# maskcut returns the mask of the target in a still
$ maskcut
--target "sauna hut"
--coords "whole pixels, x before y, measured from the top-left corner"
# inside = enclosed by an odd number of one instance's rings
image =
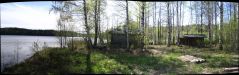
[[[204,42],[204,38],[206,38],[206,35],[202,34],[188,34],[181,36],[179,39],[179,45],[185,45],[197,47],[203,47],[205,45]]]
[[[123,30],[119,29],[113,29],[111,32],[111,47],[118,48],[125,48],[127,47],[127,43],[126,32],[122,29]],[[142,34],[140,30],[134,30],[136,31],[131,31],[127,32],[129,33],[129,46],[132,47],[132,46],[136,47],[140,47],[142,44],[140,40],[140,35]]]

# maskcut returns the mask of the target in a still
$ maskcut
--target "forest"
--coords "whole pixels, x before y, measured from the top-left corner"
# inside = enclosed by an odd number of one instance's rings
[[[7,27],[5,28],[1,28],[1,35],[27,35],[42,36],[56,36],[58,32],[54,30],[34,30],[30,29],[20,28]],[[66,32],[68,35],[66,36],[70,37],[71,35],[68,34],[74,34],[75,36],[78,35],[82,35],[84,34],[79,34],[75,32],[70,31],[66,31]]]
[[[33,30],[21,28],[1,28],[1,35],[35,35],[50,36],[54,36],[56,32],[53,30]]]
[[[19,64],[6,70],[2,73],[18,73],[43,74],[62,74],[69,73],[92,74],[171,74],[214,74],[239,73],[238,63],[239,61],[239,16],[239,4],[235,2],[207,1],[167,1],[163,2],[157,1],[132,1],[124,0],[126,1],[98,0],[82,0],[78,1],[54,1],[50,12],[59,14],[59,18],[57,21],[57,36],[60,37],[59,40],[60,47],[56,48],[46,48],[43,50],[38,52],[32,57],[24,63]],[[67,35],[81,37],[85,40],[65,39]],[[67,33],[64,31],[70,31],[84,34],[84,36],[75,34]],[[111,7],[107,7],[107,5],[115,5]],[[114,15],[108,15],[110,11]],[[115,10],[109,10],[110,8]]]
[[[145,46],[149,44],[149,42],[153,42],[153,44],[161,45],[165,44],[169,46],[176,44],[180,37],[186,34],[204,34],[208,37],[205,38],[206,44],[214,47],[219,46],[225,46],[224,49],[234,50],[238,49],[237,44],[238,46],[238,39],[237,41],[238,35],[238,13],[237,9],[238,9],[237,3],[229,2],[223,2],[222,4],[219,2],[186,2],[147,2],[129,1],[131,4],[136,3],[131,9],[136,11],[129,11],[128,1],[116,1],[116,5],[119,10],[125,12],[119,12],[116,16],[120,18],[125,18],[125,20],[119,21],[117,17],[116,26],[114,24],[115,22],[111,23],[113,26],[109,25],[109,17],[106,13],[106,1],[92,1],[90,0],[85,2],[84,1],[56,2],[52,7],[52,11],[61,15],[58,22],[58,27],[59,31],[63,31],[68,29],[73,30],[74,26],[74,21],[81,20],[83,27],[79,28],[79,29],[83,28],[82,32],[89,35],[94,34],[94,42],[89,37],[85,37],[87,41],[92,47],[97,45],[97,37],[101,41],[110,37],[110,33],[115,30],[116,31],[122,31],[124,34],[125,32],[127,48],[129,48],[129,40],[130,36],[129,33],[143,33],[137,37],[142,37]],[[188,23],[183,23],[185,19],[184,18],[185,12],[190,13],[185,15],[190,17]],[[188,7],[187,12],[185,7]]]

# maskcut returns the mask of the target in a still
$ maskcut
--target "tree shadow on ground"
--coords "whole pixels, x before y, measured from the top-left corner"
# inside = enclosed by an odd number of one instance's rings
[[[107,56],[112,59],[117,60],[115,61],[122,63],[120,64],[126,65],[132,70],[137,69],[144,72],[145,73],[147,73],[151,71],[149,70],[154,70],[161,74],[162,73],[166,73],[170,72],[173,73],[177,73],[177,69],[181,67],[183,67],[184,63],[179,60],[175,58],[168,57],[166,58],[160,56],[156,56],[140,55],[133,55],[129,53],[118,53],[110,52],[108,53],[103,53]]]

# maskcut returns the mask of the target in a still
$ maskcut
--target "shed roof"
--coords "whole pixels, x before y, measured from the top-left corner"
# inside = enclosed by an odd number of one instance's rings
[[[129,30],[128,33],[131,34],[141,34],[142,32],[142,30],[138,29],[136,30]],[[120,30],[114,29],[113,28],[112,33],[117,34],[124,34],[127,33],[123,30]]]
[[[206,35],[202,34],[186,34],[181,37],[182,38],[206,38]]]

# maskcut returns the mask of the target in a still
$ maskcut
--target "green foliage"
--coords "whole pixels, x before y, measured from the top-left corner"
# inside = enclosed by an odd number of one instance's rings
[[[129,25],[129,29],[130,31],[134,31],[138,29],[139,29],[140,25],[139,27],[140,24],[138,22],[134,21],[130,21]]]
[[[233,56],[231,56],[227,54],[216,54],[218,55],[211,56],[207,58],[208,63],[206,65],[213,67],[231,67],[238,66],[238,63],[233,60],[237,60],[231,57]]]
[[[224,23],[223,26],[223,36],[224,36],[223,40],[223,44],[225,48],[223,49],[230,50],[236,50],[236,46],[237,48],[236,43],[238,45],[239,44],[236,39],[238,35],[238,21],[233,18],[235,17],[231,17],[230,21],[228,22],[230,23]]]
[[[125,65],[128,65],[130,69],[131,69],[137,74],[142,74],[140,73],[146,74],[150,73],[149,69],[155,69],[160,70],[161,73],[166,73],[168,71],[172,72],[176,72],[176,67],[181,67],[181,66],[183,63],[177,59],[174,55],[174,54],[167,56],[156,56],[158,57],[148,56],[144,55],[136,56],[129,54],[125,53],[121,54],[117,53],[113,53],[107,56],[109,56],[109,57],[114,59],[119,62]]]
[[[8,68],[6,69],[6,73],[25,73],[36,74],[40,74],[53,73],[51,72],[58,73],[62,73],[66,71],[65,66],[65,64],[66,66],[69,62],[68,58],[69,59],[66,55],[68,55],[69,52],[65,49],[53,48],[51,48],[47,49],[44,50],[38,52],[40,53],[34,55],[30,58],[24,62],[16,65],[14,67]],[[55,68],[58,68],[56,71]],[[60,65],[62,66],[59,66]]]
[[[73,41],[72,40],[71,38],[67,44],[69,49],[71,49],[73,47],[73,51],[74,50],[85,49],[86,47],[86,42],[85,41],[75,40],[73,38]],[[72,47],[72,41],[73,43],[73,45]]]
[[[142,35],[138,34],[134,34],[136,35],[129,35],[130,44],[131,48],[135,49],[136,48],[141,48],[142,46],[142,42],[144,41],[141,41],[142,37]]]
[[[95,66],[93,66],[93,69],[94,73],[101,73],[99,74],[106,73],[124,73],[122,74],[130,73],[130,72],[127,66],[123,65],[122,65],[113,59],[102,59],[97,63],[96,62]]]
[[[208,38],[207,38],[203,40],[205,41],[204,42],[206,46],[210,44],[210,42]]]
[[[165,52],[159,55],[152,56],[144,55],[133,55],[129,53],[118,52],[114,51],[109,52],[94,50],[91,55],[91,59],[93,72],[91,73],[98,74],[107,74],[111,73],[124,74],[151,74],[152,70],[158,72],[161,74],[184,74],[201,73],[205,70],[213,73],[218,71],[221,69],[219,68],[238,66],[238,59],[237,54],[229,51],[225,51],[221,50],[205,48],[201,48],[181,47],[173,46],[170,49],[165,46],[158,49]],[[49,74],[72,73],[85,73],[86,69],[86,54],[81,52],[71,51],[67,49],[51,48],[44,49],[46,50],[39,51],[39,55],[35,55],[29,59],[25,62],[14,66],[5,70],[3,73],[20,73],[41,74]],[[191,55],[202,58],[206,60],[206,62],[200,64],[196,64],[182,61],[177,58],[183,55]],[[172,48],[175,51],[171,51]]]

